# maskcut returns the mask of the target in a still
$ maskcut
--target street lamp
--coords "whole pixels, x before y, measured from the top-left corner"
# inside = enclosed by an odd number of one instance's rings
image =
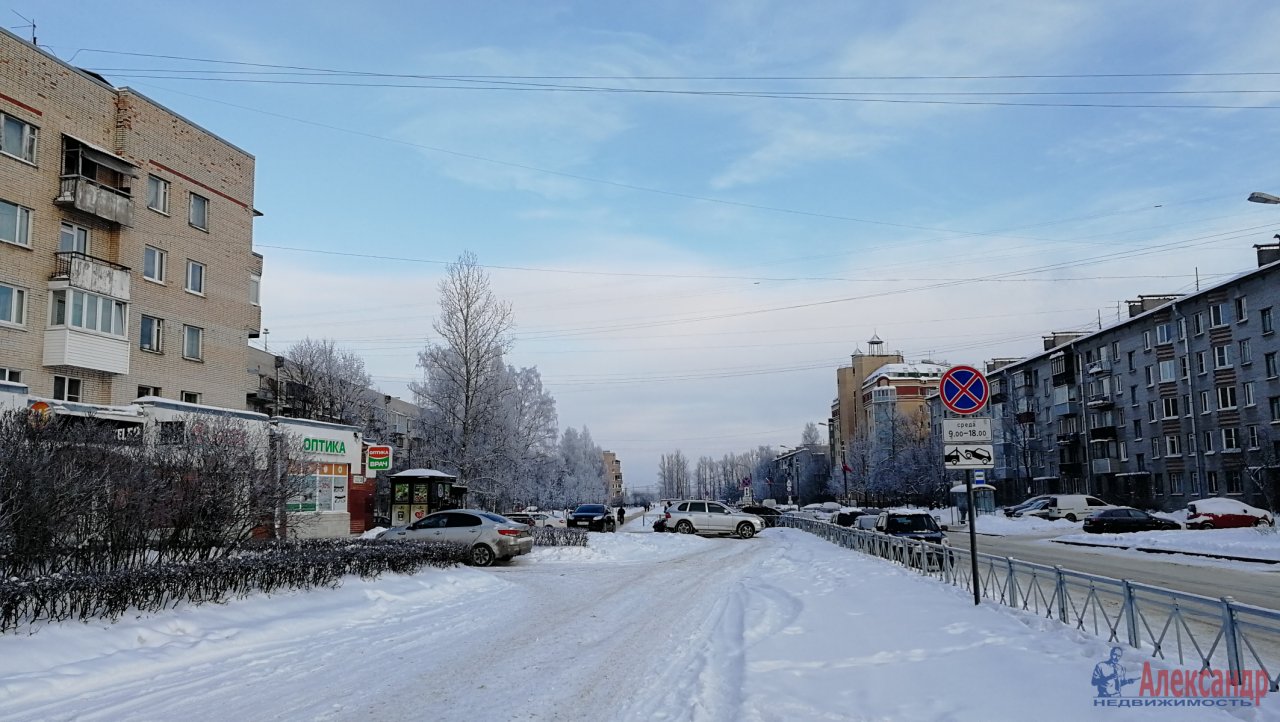
[[[1280,197],[1270,194],[1262,192],[1254,192],[1246,199],[1250,202],[1266,204],[1280,204]]]

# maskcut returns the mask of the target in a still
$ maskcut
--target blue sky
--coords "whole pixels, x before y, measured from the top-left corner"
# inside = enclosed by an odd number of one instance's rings
[[[39,41],[60,56],[139,90],[257,155],[256,242],[266,257],[264,321],[274,350],[306,335],[332,337],[361,352],[384,390],[402,395],[437,308],[438,263],[305,253],[275,247],[448,262],[469,249],[492,268],[495,291],[512,302],[518,324],[511,363],[537,366],[558,400],[562,426],[587,424],[598,442],[619,452],[629,484],[651,484],[658,454],[680,448],[692,457],[797,441],[804,422],[825,420],[834,391],[834,368],[873,332],[910,357],[968,363],[1035,352],[1041,333],[1114,319],[1117,301],[1187,288],[1252,266],[1252,249],[1280,228],[1280,209],[1243,202],[1251,190],[1279,191],[1280,93],[1203,91],[1280,91],[1280,75],[939,79],[918,76],[1280,73],[1280,7],[1267,2],[856,2],[756,2],[724,3],[232,3],[158,6],[153,3],[14,6],[39,24]],[[399,77],[280,75],[282,65],[399,75],[502,76],[502,81],[702,93],[499,90],[494,84]],[[1235,109],[1052,107],[928,103],[922,101],[1245,106]],[[131,56],[122,52],[263,64],[255,66]],[[513,76],[594,76],[589,79],[515,80]],[[1060,262],[1060,270],[999,277]],[[827,93],[861,93],[860,100],[829,100]],[[808,98],[743,97],[782,91]],[[333,83],[448,87],[350,87]]]

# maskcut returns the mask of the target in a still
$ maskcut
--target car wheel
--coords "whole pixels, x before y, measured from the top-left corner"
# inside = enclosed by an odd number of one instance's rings
[[[471,549],[470,560],[472,565],[479,567],[487,567],[493,564],[496,558],[493,550],[484,544],[477,544]]]
[[[1268,519],[1264,517],[1260,517],[1254,522],[1254,527],[1274,526],[1274,521]]]
[[[1077,520],[1077,516],[1072,513],[1068,513],[1065,517],[1068,521],[1072,522],[1076,522]]]
[[[686,520],[682,520],[676,525],[676,531],[682,534],[693,534],[694,529],[691,523]]]
[[[755,528],[750,522],[741,522],[737,528],[737,533],[740,538],[745,539],[751,539],[755,534]]]
[[[1214,529],[1213,523],[1209,521],[1205,521],[1200,524],[1198,528],[1204,530]]]

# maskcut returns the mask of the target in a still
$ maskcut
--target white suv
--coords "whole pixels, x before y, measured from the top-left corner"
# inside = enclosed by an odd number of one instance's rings
[[[751,514],[734,510],[720,503],[712,501],[689,500],[673,502],[665,511],[665,529],[687,534],[721,534],[736,535],[747,540],[764,529],[765,523],[761,517]]]

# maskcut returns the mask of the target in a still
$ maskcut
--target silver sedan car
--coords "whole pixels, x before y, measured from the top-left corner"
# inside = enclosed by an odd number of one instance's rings
[[[516,556],[529,553],[532,549],[533,539],[528,526],[510,520],[497,514],[481,510],[457,509],[433,513],[405,526],[390,528],[378,535],[379,539],[431,540],[465,544],[469,549],[468,561],[475,566],[488,566],[497,561],[508,561]]]

